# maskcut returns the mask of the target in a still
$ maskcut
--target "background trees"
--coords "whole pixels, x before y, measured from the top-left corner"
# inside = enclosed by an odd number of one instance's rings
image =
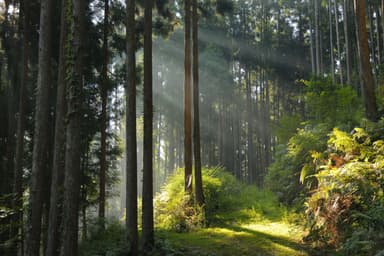
[[[89,230],[88,224],[98,209],[100,218],[121,217],[126,206],[126,222],[132,252],[137,251],[137,194],[143,198],[143,236],[145,244],[153,244],[152,198],[178,167],[185,167],[185,190],[192,195],[194,185],[197,204],[203,205],[201,166],[222,166],[243,182],[271,189],[280,194],[283,201],[292,204],[303,199],[295,195],[308,191],[303,181],[313,167],[308,165],[311,150],[324,150],[327,133],[335,126],[348,130],[359,124],[363,116],[373,121],[378,121],[383,105],[383,3],[379,1],[340,1],[336,0],[252,1],[158,1],[132,2],[91,0],[77,1],[63,0],[59,6],[56,1],[22,1],[12,0],[0,4],[0,166],[1,238],[2,244],[0,254],[9,255],[26,247],[28,254],[35,255],[44,250],[51,255],[64,248],[61,253],[76,255],[77,235],[85,239]],[[116,198],[118,182],[123,183],[122,203]],[[67,224],[63,232],[59,225],[63,218]],[[362,115],[361,99],[365,104],[366,115]],[[64,232],[63,245],[58,237]],[[195,179],[191,179],[194,161]],[[135,100],[142,93],[145,100]],[[121,120],[126,110],[125,125]],[[26,210],[21,202],[29,202]],[[145,83],[144,90],[136,86]]]

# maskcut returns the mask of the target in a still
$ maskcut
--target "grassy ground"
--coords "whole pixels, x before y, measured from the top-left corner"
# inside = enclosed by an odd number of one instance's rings
[[[188,233],[179,233],[166,231],[160,233],[160,237],[164,239],[177,251],[184,255],[197,255],[206,256],[210,255],[225,256],[243,255],[258,256],[263,256],[276,255],[280,256],[293,255],[309,255],[304,247],[300,242],[301,232],[288,223],[282,222],[276,222],[264,221],[259,223],[224,225],[221,227],[215,227],[203,229]]]

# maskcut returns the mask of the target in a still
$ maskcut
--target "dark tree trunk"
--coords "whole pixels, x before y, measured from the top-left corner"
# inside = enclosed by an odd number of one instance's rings
[[[56,110],[55,131],[52,175],[49,217],[48,229],[47,238],[48,236],[46,255],[51,256],[58,255],[60,244],[60,226],[62,218],[63,188],[64,184],[65,154],[65,142],[66,138],[65,136],[66,128],[65,119],[67,106],[66,93],[66,83],[65,79],[66,71],[66,60],[65,56],[66,54],[65,45],[67,41],[68,26],[66,16],[69,7],[67,1],[68,0],[62,0],[61,15],[60,48],[59,58],[57,96]]]
[[[127,0],[126,3],[127,20],[126,33],[126,44],[127,55],[126,66],[127,70],[126,85],[126,166],[126,216],[127,238],[129,246],[128,250],[130,255],[137,255],[138,251],[138,233],[137,220],[138,216],[137,195],[137,150],[136,127],[136,67],[135,50],[136,52],[135,43],[135,0]]]
[[[100,171],[100,185],[99,189],[100,193],[99,198],[99,217],[102,222],[102,228],[104,228],[105,209],[106,195],[106,183],[107,161],[106,157],[107,141],[107,114],[108,84],[108,58],[109,60],[108,51],[108,35],[109,23],[108,19],[109,13],[109,0],[104,0],[104,14],[103,49],[103,64],[101,76],[102,81],[101,88],[102,111],[101,116],[101,148]]]
[[[48,185],[45,181],[45,175],[48,159],[47,151],[48,151],[49,117],[49,95],[51,83],[51,57],[52,17],[53,0],[41,0],[41,6],[40,21],[39,54],[38,58],[39,64],[35,111],[34,139],[31,182],[30,195],[30,223],[27,242],[27,255],[34,256],[39,255],[41,234],[42,216],[44,197],[44,187]]]
[[[185,77],[184,92],[185,94],[184,99],[185,103],[184,110],[184,152],[185,174],[185,192],[188,194],[192,194],[192,133],[191,100],[191,44],[190,46],[191,38],[191,0],[185,0],[185,44],[184,55],[185,53],[184,66]]]
[[[80,143],[81,139],[80,135],[81,127],[82,110],[83,66],[84,43],[85,28],[86,4],[85,0],[70,0],[73,7],[73,13],[67,13],[67,15],[72,15],[72,17],[66,17],[71,19],[73,30],[71,33],[73,37],[73,44],[70,58],[73,66],[69,68],[67,76],[70,80],[68,87],[68,110],[67,119],[66,146],[64,192],[64,213],[63,244],[61,254],[63,256],[69,255],[74,256],[78,255],[78,227],[81,171],[80,165],[81,147]]]
[[[30,1],[23,1],[22,5],[23,21],[22,20],[23,25],[22,36],[23,36],[22,55],[21,71],[20,73],[21,77],[20,81],[18,114],[17,119],[16,144],[14,169],[15,167],[14,176],[14,185],[13,189],[14,197],[13,208],[16,212],[13,225],[14,230],[13,235],[17,236],[14,253],[16,254],[22,250],[23,236],[22,238],[23,230],[23,189],[22,182],[23,172],[24,140],[26,120],[27,89],[29,69],[28,65],[30,56],[30,48],[29,44],[31,31],[30,24]]]
[[[204,199],[202,181],[201,159],[200,136],[200,121],[199,104],[200,100],[199,89],[199,69],[198,46],[198,25],[197,0],[192,0],[192,10],[193,46],[193,96],[194,118],[193,140],[194,150],[195,172],[195,198],[198,205],[202,206],[204,203]]]
[[[153,0],[145,0],[144,23],[144,136],[143,179],[143,192],[142,203],[143,207],[142,226],[143,226],[142,231],[143,247],[144,251],[150,251],[154,244],[154,233],[153,210],[153,108],[152,85],[152,12]]]
[[[357,43],[359,50],[362,81],[361,87],[363,94],[366,115],[369,120],[373,121],[377,121],[378,117],[378,113],[377,109],[376,98],[374,90],[374,84],[370,60],[370,55],[368,43],[368,37],[367,33],[366,24],[365,9],[364,0],[355,0],[354,2],[356,19],[357,21]]]

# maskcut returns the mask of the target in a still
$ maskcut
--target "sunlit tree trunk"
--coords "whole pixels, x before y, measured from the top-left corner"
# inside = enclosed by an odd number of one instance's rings
[[[330,66],[331,72],[332,82],[335,83],[335,75],[334,58],[334,53],[333,48],[334,50],[333,41],[333,31],[332,12],[332,1],[330,0],[328,0],[329,18],[329,29],[330,47],[330,60],[331,68]]]
[[[63,242],[61,256],[65,256],[69,255],[74,256],[78,255],[78,228],[80,189],[81,170],[80,165],[81,147],[80,143],[81,139],[80,130],[81,132],[82,106],[83,73],[84,59],[84,52],[86,5],[85,0],[71,0],[72,9],[72,13],[67,13],[67,16],[71,15],[71,26],[73,30],[69,34],[72,38],[73,45],[71,51],[71,56],[65,56],[70,58],[72,64],[67,71],[67,77],[71,83],[67,83],[68,97],[68,110],[67,119],[66,142],[65,173],[64,188],[64,215]]]
[[[310,35],[309,33],[310,47],[311,65],[312,74],[316,74],[315,54],[314,48],[313,35],[312,15],[312,11],[311,0],[309,0],[308,8],[309,16],[310,14],[309,21],[309,27]]]
[[[52,55],[51,51],[52,29],[52,8],[53,0],[42,0],[41,3],[39,49],[38,60],[39,64],[35,112],[34,139],[31,180],[30,197],[30,223],[27,242],[27,255],[34,256],[39,255],[41,234],[42,216],[44,197],[44,186],[47,186],[45,179],[46,165],[48,161],[47,157],[49,126],[49,95],[51,83],[51,59]]]
[[[351,52],[350,50],[351,46],[349,40],[349,11],[348,13],[349,7],[349,2],[348,0],[344,0],[343,5],[343,15],[344,19],[343,23],[344,27],[345,45],[346,57],[346,70],[347,80],[347,84],[350,85],[352,84],[351,75],[352,68],[351,61]]]
[[[60,46],[58,74],[57,96],[56,109],[55,132],[54,142],[53,163],[51,187],[51,195],[50,202],[49,219],[47,237],[47,244],[46,255],[51,256],[58,255],[60,240],[60,226],[62,218],[62,207],[63,199],[62,194],[63,194],[65,159],[65,134],[66,128],[65,119],[67,106],[66,91],[66,82],[65,78],[66,72],[66,56],[69,50],[64,47],[68,43],[67,39],[68,27],[68,19],[66,19],[66,15],[69,10],[68,0],[62,0],[61,7]]]
[[[136,49],[135,44],[135,0],[127,0],[126,3],[127,22],[126,31],[126,49],[127,53],[126,66],[127,71],[126,82],[126,164],[126,217],[127,239],[129,246],[128,250],[130,255],[137,255],[138,251],[138,225],[137,220],[138,216],[137,195],[137,191],[138,187],[137,182],[137,148],[136,125],[136,62],[135,53]]]
[[[144,137],[143,180],[143,190],[142,205],[143,209],[142,223],[142,227],[143,250],[151,250],[154,244],[154,233],[153,210],[153,114],[152,83],[152,12],[153,0],[145,0],[144,23]]]
[[[320,52],[320,37],[319,18],[319,1],[321,0],[314,0],[315,6],[315,41],[316,59],[316,75],[319,76],[320,76],[321,72],[321,62],[320,57],[321,59]]]
[[[361,89],[362,89],[365,107],[365,110],[367,118],[373,121],[377,121],[378,117],[378,113],[377,109],[376,98],[374,90],[374,81],[373,81],[371,65],[369,57],[370,53],[369,51],[367,30],[366,27],[366,21],[364,0],[354,0],[355,13],[356,19],[357,43],[359,51],[360,59],[360,63],[362,79]]]
[[[340,35],[339,30],[339,26],[338,9],[338,5],[337,1],[335,1],[334,10],[335,20],[336,34],[337,48],[337,52],[339,63],[340,82],[340,83],[342,86],[344,81],[343,74],[343,68],[341,54]]]

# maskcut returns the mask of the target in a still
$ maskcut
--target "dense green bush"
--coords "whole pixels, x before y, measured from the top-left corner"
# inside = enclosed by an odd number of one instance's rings
[[[339,255],[375,255],[376,252],[384,247],[381,242],[384,238],[384,139],[377,137],[377,131],[384,131],[382,122],[368,132],[360,128],[356,128],[351,134],[335,129],[329,137],[327,151],[319,153],[313,152],[313,159],[317,166],[318,173],[314,175],[318,182],[318,187],[306,201],[307,213],[310,228],[310,232],[306,239],[320,246],[327,246],[338,249]]]
[[[276,126],[274,130],[280,144],[277,148],[275,156],[274,163],[270,166],[265,179],[266,188],[271,190],[276,193],[282,203],[299,206],[300,208],[308,192],[316,186],[317,180],[313,178],[307,178],[305,183],[303,178],[317,172],[311,156],[313,152],[323,152],[327,146],[327,137],[334,127],[348,131],[360,123],[362,116],[362,106],[360,101],[352,87],[332,83],[331,79],[323,78],[314,78],[309,81],[303,81],[304,87],[304,92],[303,96],[305,108],[306,118],[306,122],[301,122],[301,118],[295,115],[283,118]]]
[[[202,172],[203,176],[203,185],[205,200],[204,210],[194,205],[190,206],[186,203],[191,199],[184,196],[184,174],[183,169],[177,170],[174,175],[170,177],[167,183],[157,195],[155,199],[155,224],[159,228],[175,230],[181,232],[201,227],[205,225],[213,225],[217,223],[240,222],[249,222],[263,218],[275,219],[285,215],[284,208],[279,207],[279,203],[276,197],[270,192],[260,190],[254,186],[249,186],[237,181],[235,177],[221,168],[217,167],[208,169],[204,168]]]

